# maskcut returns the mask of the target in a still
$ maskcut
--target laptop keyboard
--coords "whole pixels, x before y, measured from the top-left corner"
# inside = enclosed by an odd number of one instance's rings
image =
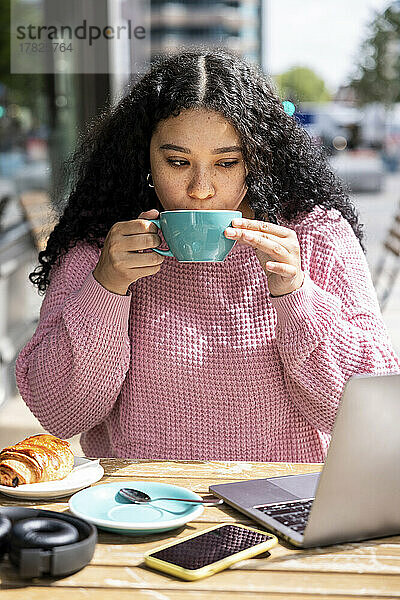
[[[254,508],[271,517],[280,523],[299,533],[303,534],[306,527],[309,515],[314,498],[310,499],[307,499],[282,503],[270,504],[263,506],[254,506]]]

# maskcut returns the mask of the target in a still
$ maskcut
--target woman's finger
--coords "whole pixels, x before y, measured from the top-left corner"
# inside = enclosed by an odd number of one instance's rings
[[[289,237],[285,238],[281,237],[271,234],[262,234],[270,241],[282,246],[286,249],[289,254],[293,254],[298,255],[300,252],[300,250],[297,238]]]
[[[252,230],[259,231],[263,233],[270,233],[279,237],[287,237],[293,235],[293,230],[285,227],[268,222],[247,219],[243,218],[237,219],[236,218],[232,220],[232,226],[235,227]]]
[[[284,263],[267,261],[264,267],[269,271],[288,278],[295,277],[297,273],[297,270],[295,266]]]
[[[239,234],[238,240],[243,240],[251,244],[255,248],[260,250],[280,260],[287,260],[291,253],[285,248],[283,244],[271,239],[267,236],[255,231],[241,230]]]

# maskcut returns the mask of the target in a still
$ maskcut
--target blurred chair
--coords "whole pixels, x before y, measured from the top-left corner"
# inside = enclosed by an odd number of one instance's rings
[[[397,277],[400,271],[400,202],[398,210],[393,219],[389,230],[383,243],[383,251],[376,267],[373,279],[374,285],[376,289],[381,310],[383,311],[394,288],[396,283]]]
[[[53,229],[56,222],[56,214],[52,205],[49,195],[46,191],[38,190],[32,190],[21,193],[19,197],[25,216],[30,225],[33,238],[38,252],[44,250],[46,246],[48,237],[50,233]]]
[[[7,204],[0,201],[0,211],[2,215],[0,231],[0,406],[10,398],[15,396],[16,390],[15,373],[15,360],[20,350],[33,335],[38,323],[41,300],[28,279],[29,272],[36,266],[38,251],[45,248],[48,236],[54,225],[55,215],[47,193],[40,191],[29,191],[9,200]],[[10,205],[14,212],[9,211],[8,219],[4,219],[5,210]]]
[[[8,196],[0,198],[0,226],[1,228],[2,215],[4,211],[9,200]]]

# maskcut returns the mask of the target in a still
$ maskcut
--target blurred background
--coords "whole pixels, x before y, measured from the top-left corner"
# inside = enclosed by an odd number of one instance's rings
[[[367,257],[386,325],[396,350],[400,351],[400,216],[400,1],[366,0],[225,0],[96,0],[96,10],[107,15],[119,13],[121,19],[144,19],[144,9],[148,18],[149,52],[133,57],[129,44],[117,50],[109,43],[109,53],[97,55],[96,73],[73,73],[68,67],[68,57],[51,73],[10,74],[10,12],[12,0],[0,0],[0,401],[0,448],[43,430],[19,396],[14,375],[16,355],[36,329],[42,299],[28,280],[28,275],[37,264],[37,253],[44,245],[53,218],[51,214],[52,200],[63,186],[63,162],[71,152],[85,124],[109,102],[115,102],[123,93],[133,61],[137,73],[143,72],[156,54],[200,43],[229,47],[256,63],[274,80],[282,99],[291,101],[295,107],[294,115],[317,143],[325,147],[332,167],[347,185],[364,226]],[[51,11],[54,6],[51,0],[23,0],[32,10]],[[65,4],[79,14],[84,1]],[[76,436],[71,440],[76,454],[83,454]]]

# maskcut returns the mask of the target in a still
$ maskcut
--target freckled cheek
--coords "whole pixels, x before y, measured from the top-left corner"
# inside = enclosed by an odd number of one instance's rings
[[[245,183],[239,180],[240,181],[235,181],[228,183],[224,186],[224,190],[223,194],[225,198],[233,201],[233,202],[242,200],[246,193]]]
[[[156,183],[156,189],[157,193],[161,200],[165,199],[170,201],[180,197],[182,194],[182,184],[176,176],[175,177],[170,174],[160,171],[157,175],[155,179]]]

